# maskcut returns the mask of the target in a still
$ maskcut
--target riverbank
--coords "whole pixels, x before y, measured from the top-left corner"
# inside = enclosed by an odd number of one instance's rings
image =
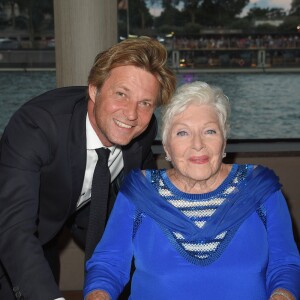
[[[298,73],[300,72],[300,68],[298,67],[288,67],[290,68],[284,67],[280,68],[278,67],[274,68],[270,67],[257,67],[253,68],[203,68],[199,69],[199,68],[195,69],[191,68],[179,69],[174,69],[175,72],[179,74],[190,73]]]
[[[182,50],[170,51],[169,56],[169,65],[177,74],[184,73],[300,73],[300,59],[299,54],[300,49],[292,49],[269,49],[265,50],[251,49],[241,49],[237,50],[231,49],[205,50]],[[15,50],[0,50],[0,71],[55,71],[56,64],[55,61],[55,49],[17,49]],[[207,58],[211,55],[216,57],[211,60]],[[241,57],[245,57],[243,60]]]
[[[192,74],[205,73],[300,73],[300,67],[288,67],[290,68],[284,67],[280,68],[278,67],[274,68],[270,67],[257,67],[255,68],[200,68],[172,68],[176,74],[189,74],[194,73]],[[0,67],[0,72],[42,72],[46,71],[55,72],[57,68],[53,67]]]

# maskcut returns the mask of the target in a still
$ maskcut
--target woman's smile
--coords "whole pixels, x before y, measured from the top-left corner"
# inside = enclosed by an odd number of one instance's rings
[[[209,157],[206,155],[203,155],[199,156],[192,156],[188,159],[189,161],[190,162],[196,164],[205,164],[209,162]]]

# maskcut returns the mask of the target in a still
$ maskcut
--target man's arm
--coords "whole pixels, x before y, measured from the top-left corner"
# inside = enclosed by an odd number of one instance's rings
[[[1,139],[0,151],[0,259],[4,266],[14,287],[17,287],[22,295],[31,299],[53,299],[61,297],[60,293],[44,255],[37,231],[39,204],[40,170],[50,162],[54,145],[49,143],[47,134],[54,135],[55,126],[47,112],[32,106],[27,106],[16,113],[7,127]]]

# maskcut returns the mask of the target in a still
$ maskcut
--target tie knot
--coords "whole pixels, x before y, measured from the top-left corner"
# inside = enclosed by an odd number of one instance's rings
[[[96,151],[96,152],[98,156],[98,160],[100,160],[107,163],[108,161],[109,156],[110,152],[110,150],[106,148],[99,148],[94,150]]]

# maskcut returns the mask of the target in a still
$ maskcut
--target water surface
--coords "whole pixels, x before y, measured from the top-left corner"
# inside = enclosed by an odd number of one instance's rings
[[[222,88],[225,94],[229,97],[232,109],[230,138],[239,139],[263,139],[286,138],[300,138],[300,85],[299,74],[291,73],[277,73],[241,74],[231,73],[187,74],[178,74],[178,85],[188,82],[198,80],[204,81]],[[0,99],[0,134],[3,132],[4,128],[12,114],[25,102],[31,98],[56,87],[55,71],[38,71],[36,72],[0,72],[0,86],[1,90]]]

